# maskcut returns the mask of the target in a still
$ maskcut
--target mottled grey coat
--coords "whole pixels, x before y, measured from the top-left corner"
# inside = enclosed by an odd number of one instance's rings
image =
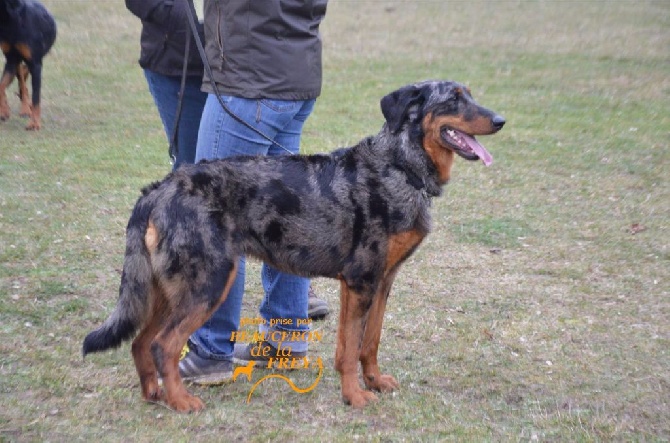
[[[265,157],[239,157],[184,166],[143,191],[129,219],[124,267],[117,308],[102,326],[85,337],[83,354],[116,346],[142,328],[132,347],[145,398],[152,400],[161,399],[155,371],[162,374],[170,407],[182,411],[202,409],[200,400],[184,393],[176,364],[181,348],[191,333],[201,326],[226,297],[240,255],[254,256],[283,271],[304,276],[320,276],[340,279],[342,292],[336,366],[342,377],[342,395],[348,403],[361,407],[375,396],[359,388],[357,366],[360,358],[367,388],[386,392],[399,386],[393,377],[379,373],[377,353],[385,304],[397,271],[430,231],[430,199],[441,194],[456,153],[465,159],[490,161],[490,154],[471,136],[494,133],[502,127],[505,119],[475,103],[466,87],[453,82],[425,82],[405,87],[382,98],[381,105],[386,121],[378,134],[328,155]]]

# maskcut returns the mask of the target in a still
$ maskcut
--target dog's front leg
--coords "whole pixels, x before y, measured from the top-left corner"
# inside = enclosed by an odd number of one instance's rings
[[[343,400],[354,407],[359,408],[376,399],[375,394],[361,388],[358,378],[358,364],[360,352],[360,346],[363,333],[366,313],[369,309],[369,300],[364,296],[352,290],[345,281],[341,279],[341,305],[338,330],[338,339],[335,360],[335,368],[341,375],[342,394]]]
[[[7,101],[6,91],[9,86],[13,80],[14,76],[14,72],[11,67],[7,66],[4,71],[0,80],[0,120],[3,121],[10,119],[11,111]]]
[[[425,237],[425,233],[417,230],[411,230],[389,237],[384,277],[374,298],[368,317],[360,352],[360,360],[362,365],[365,384],[369,389],[385,392],[393,391],[398,388],[399,384],[394,377],[380,373],[377,356],[386,304],[394,279],[402,263],[418,246]]]
[[[397,272],[397,267],[386,276],[373,300],[366,324],[360,354],[360,359],[362,366],[364,382],[368,388],[374,390],[382,392],[389,392],[399,388],[399,384],[393,376],[380,373],[377,358],[383,320],[387,301],[393,281]]]
[[[28,130],[41,130],[41,83],[42,67],[41,63],[33,63],[32,68],[30,69],[32,88],[32,103],[29,121],[25,129]]]

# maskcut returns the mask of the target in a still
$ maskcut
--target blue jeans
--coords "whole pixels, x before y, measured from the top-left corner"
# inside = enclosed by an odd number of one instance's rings
[[[289,152],[268,141],[235,120],[222,109],[215,95],[209,94],[203,111],[198,138],[196,161],[204,159],[218,159],[238,155],[266,155],[270,156],[295,154],[299,152],[301,132],[304,123],[314,107],[315,100],[293,101],[262,99],[258,100],[227,96],[221,97],[228,107],[238,116],[286,148]],[[260,314],[269,326],[272,319],[291,319],[291,326],[260,327],[261,332],[309,330],[309,326],[304,324],[298,325],[298,319],[307,319],[309,279],[283,273],[263,263],[261,277],[265,295],[260,307]],[[245,276],[245,260],[241,257],[236,279],[225,301],[207,322],[190,337],[200,357],[220,360],[231,359],[234,347],[231,337],[231,332],[237,331],[239,327]],[[307,351],[307,341],[293,341],[283,344],[274,340],[267,340],[276,347],[291,347],[294,352]],[[268,334],[276,337],[282,334]]]
[[[201,91],[202,78],[198,76],[189,76],[186,80],[177,141],[178,152],[173,166],[175,170],[181,163],[194,163],[196,152],[196,146],[201,117],[207,96],[205,92]],[[144,72],[150,92],[160,115],[168,141],[171,139],[175,121],[179,93],[181,86],[181,78],[177,76],[168,76],[145,69]]]

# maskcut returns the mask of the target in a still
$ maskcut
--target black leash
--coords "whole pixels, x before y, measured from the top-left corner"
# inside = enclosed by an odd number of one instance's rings
[[[291,154],[292,152],[244,120],[233,112],[223,101],[217,85],[213,78],[211,67],[209,63],[202,43],[199,36],[195,18],[196,16],[193,0],[184,0],[187,6],[186,10],[188,18],[188,23],[191,29],[191,33],[187,33],[187,38],[181,84],[174,126],[172,136],[170,143],[169,154],[174,164],[178,150],[178,144],[177,140],[179,121],[181,116],[187,71],[191,34],[194,40],[210,82],[219,103],[224,111],[228,114],[235,120],[273,144]]]
[[[186,42],[182,73],[180,89],[173,129],[169,143],[169,154],[172,164],[175,164],[179,149],[178,142],[179,124],[181,116],[183,104],[183,100],[185,89],[190,51],[191,39],[191,32],[186,32]]]

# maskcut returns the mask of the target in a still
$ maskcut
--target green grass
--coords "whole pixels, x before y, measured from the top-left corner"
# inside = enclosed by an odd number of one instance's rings
[[[313,284],[336,312],[315,326],[325,337],[310,349],[326,363],[323,379],[311,394],[296,394],[281,379],[264,382],[245,403],[251,384],[243,382],[216,388],[192,388],[209,406],[203,413],[183,416],[142,401],[128,346],[81,360],[81,339],[108,315],[116,300],[127,218],[141,187],[168,173],[167,144],[139,66],[139,22],[118,2],[49,1],[45,2],[57,18],[60,35],[44,66],[43,131],[29,134],[17,115],[0,126],[0,441],[261,441],[297,439],[324,441],[668,441],[670,437],[670,108],[670,5],[663,1],[535,1],[473,2],[331,1],[324,26],[324,89],[304,132],[303,151],[320,152],[355,143],[380,128],[379,98],[401,85],[428,78],[448,78],[468,83],[479,102],[502,113],[509,122],[500,134],[480,139],[496,158],[492,167],[458,161],[444,197],[433,202],[434,232],[401,270],[388,305],[379,364],[401,382],[402,389],[359,412],[342,405],[333,361],[338,309],[337,282],[318,279]],[[261,295],[256,264],[252,264],[243,316],[254,317]],[[299,370],[289,375],[299,387],[313,383],[313,372]],[[9,100],[16,115],[19,100],[12,96]]]

